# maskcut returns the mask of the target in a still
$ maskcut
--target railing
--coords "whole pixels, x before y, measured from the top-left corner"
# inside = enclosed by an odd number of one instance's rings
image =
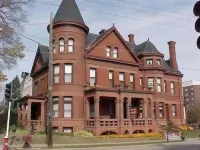
[[[96,122],[95,119],[90,119],[92,120],[87,120],[86,123],[86,127],[95,127],[95,123],[99,123],[100,127],[117,127],[119,124],[119,120],[115,119],[103,119],[97,120],[100,122]],[[124,126],[149,126],[153,125],[153,120],[151,119],[133,119],[135,120],[128,119],[124,119],[122,123],[123,123]]]
[[[95,121],[93,120],[90,120],[86,121],[86,126],[89,127],[94,127],[95,123]]]
[[[118,126],[118,120],[114,119],[102,119],[104,120],[100,120],[100,127],[108,126],[109,127],[114,127]]]
[[[148,126],[153,124],[153,120],[151,119],[136,119],[132,120],[132,125],[135,126],[147,126],[148,124]]]

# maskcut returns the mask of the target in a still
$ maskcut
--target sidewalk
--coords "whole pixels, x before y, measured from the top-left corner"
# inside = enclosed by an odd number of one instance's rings
[[[125,145],[129,145],[140,144],[138,145],[147,144],[153,144],[167,142],[164,140],[157,140],[153,141],[139,141],[127,142],[111,143],[89,143],[83,144],[85,143],[77,144],[53,144],[53,147],[61,147],[59,148],[66,147],[79,147],[84,146],[82,147],[93,146],[100,146],[105,145],[109,146],[110,144],[110,146]],[[47,144],[30,144],[32,148],[47,148]],[[11,145],[11,146],[9,145],[10,148],[21,148],[24,146],[22,145]],[[0,149],[3,148],[3,145],[0,145]]]

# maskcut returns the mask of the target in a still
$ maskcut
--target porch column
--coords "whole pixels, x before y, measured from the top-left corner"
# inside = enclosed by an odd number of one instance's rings
[[[154,107],[154,102],[151,101],[151,109],[150,107],[151,111],[151,118],[154,118],[155,120]]]
[[[130,119],[130,109],[131,103],[131,99],[127,99],[126,104],[127,118],[128,119]]]
[[[94,109],[95,115],[95,119],[99,119],[99,105],[100,99],[95,99],[94,101],[95,103],[94,108],[95,110]]]
[[[114,113],[116,113],[115,116],[116,114],[116,119],[119,119],[119,100],[117,98],[115,101],[116,112]]]
[[[147,118],[147,107],[148,101],[144,100],[142,104],[143,104],[142,110],[143,114],[143,118]]]
[[[31,119],[31,108],[32,102],[28,102],[28,107],[27,116],[27,120],[30,121]]]
[[[120,106],[120,119],[123,120],[124,118],[123,105],[124,98],[122,101],[121,99],[119,100]]]
[[[27,124],[28,128],[31,128],[31,108],[32,102],[28,102],[28,106],[27,115]]]
[[[44,111],[45,113],[44,103],[43,101],[41,104],[41,121],[44,121],[45,119],[45,114]]]
[[[85,104],[85,110],[86,116],[86,120],[90,119],[90,110],[89,101],[86,97]]]

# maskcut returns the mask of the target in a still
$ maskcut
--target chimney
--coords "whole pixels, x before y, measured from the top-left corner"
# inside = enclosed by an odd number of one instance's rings
[[[175,46],[176,42],[172,41],[169,41],[168,43],[169,47],[170,59],[170,66],[173,68],[171,69],[178,70],[178,67],[176,57],[176,51]]]
[[[106,29],[101,29],[101,31],[99,33],[100,35],[106,32]]]
[[[129,42],[134,42],[134,35],[133,34],[129,34],[128,36],[129,38]]]

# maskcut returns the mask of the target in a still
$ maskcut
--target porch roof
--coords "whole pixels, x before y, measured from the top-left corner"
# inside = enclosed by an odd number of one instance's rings
[[[34,100],[43,101],[45,100],[45,97],[41,97],[31,96],[26,96],[24,97],[23,97],[17,100],[18,103],[22,103],[26,102],[30,99]]]
[[[135,90],[129,89],[119,89],[115,88],[111,89],[106,88],[92,87],[94,88],[86,89],[85,91],[86,95],[88,93],[100,91],[107,92],[119,92],[117,93],[122,92],[132,93],[147,94],[153,94],[153,92],[151,91]]]

